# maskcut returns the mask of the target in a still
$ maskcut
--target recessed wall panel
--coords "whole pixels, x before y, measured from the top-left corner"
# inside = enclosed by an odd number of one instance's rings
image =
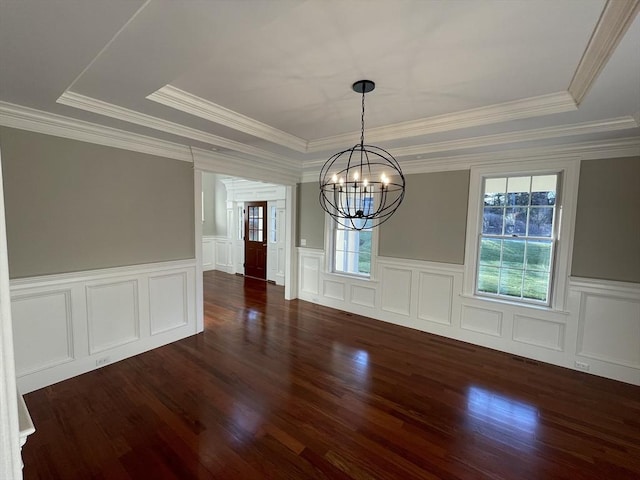
[[[89,349],[91,354],[131,342],[139,338],[138,303],[137,280],[100,285],[87,286],[86,290],[87,302],[87,314],[89,337]]]
[[[425,320],[448,325],[451,325],[451,312],[453,288],[453,276],[423,272],[419,272],[418,318]]]
[[[18,376],[37,371],[73,360],[73,349],[70,301],[70,291],[66,290],[41,294],[23,295],[12,298],[12,314],[16,371]]]
[[[302,258],[301,267],[301,288],[304,293],[319,294],[319,258],[307,256]]]
[[[564,336],[564,325],[560,323],[554,322],[526,316],[514,315],[513,340],[523,343],[557,350],[563,350]]]
[[[357,285],[352,285],[351,290],[351,303],[362,306],[373,308],[375,307],[375,303],[376,289],[368,287],[364,287]]]
[[[214,244],[213,240],[203,240],[203,247],[202,251],[203,257],[203,269],[209,269],[214,267]]]
[[[502,312],[470,306],[463,306],[461,324],[461,328],[463,329],[495,336],[501,336],[502,328]]]
[[[609,362],[627,366],[640,367],[640,301],[601,295],[583,294],[579,323],[580,333],[578,354]]]
[[[330,298],[338,300],[344,301],[345,297],[345,287],[344,283],[328,280],[324,280],[324,296]]]
[[[149,298],[151,333],[152,335],[176,328],[187,324],[188,320],[187,315],[186,282],[187,284],[186,273],[180,273],[149,278]]]
[[[391,268],[384,266],[382,270],[381,308],[386,311],[406,316],[410,316],[411,293],[412,271],[408,269]]]

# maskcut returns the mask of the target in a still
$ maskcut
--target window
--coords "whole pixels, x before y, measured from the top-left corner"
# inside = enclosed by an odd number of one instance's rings
[[[556,203],[558,174],[543,175],[517,176],[490,178],[484,178],[482,224],[480,233],[476,290],[478,294],[496,295],[528,301],[549,304],[556,225]]]
[[[337,273],[351,274],[366,277],[371,277],[373,232],[371,226],[363,223],[356,223],[357,227],[364,224],[365,228],[358,230],[340,225],[331,218],[333,237],[332,241],[333,249],[333,261],[332,270]],[[357,209],[362,208],[366,212],[371,210],[372,197],[367,197],[363,199],[364,204],[356,206]],[[354,222],[365,222],[365,219],[354,219]]]
[[[273,243],[277,243],[277,208],[274,204],[274,206],[271,206],[270,213],[270,242]]]
[[[481,165],[471,168],[463,288],[463,295],[478,300],[502,300],[530,307],[544,307],[559,311],[565,310],[571,261],[572,238],[575,218],[580,160],[574,159],[535,160],[531,159],[488,165]]]
[[[259,206],[248,206],[248,231],[249,241],[262,242],[264,234],[263,229],[263,215],[264,217],[263,207]]]
[[[244,208],[240,205],[237,210],[238,228],[238,240],[244,240]]]

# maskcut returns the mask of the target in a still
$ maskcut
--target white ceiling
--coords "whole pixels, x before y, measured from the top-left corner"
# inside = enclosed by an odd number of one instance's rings
[[[26,107],[75,119],[249,160],[279,168],[314,170],[331,154],[358,142],[361,98],[350,89],[353,82],[365,78],[376,81],[376,90],[366,97],[366,140],[389,150],[403,163],[536,146],[598,142],[640,137],[640,21],[638,0],[367,0],[188,0],[0,0],[0,113]]]

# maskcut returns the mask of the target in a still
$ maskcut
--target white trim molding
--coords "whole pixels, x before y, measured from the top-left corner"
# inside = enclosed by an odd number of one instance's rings
[[[213,146],[236,151],[287,168],[297,166],[297,161],[239,142],[227,139],[210,133],[158,118],[76,93],[67,90],[58,98],[57,103],[69,106],[135,124],[209,144]]]
[[[618,139],[584,142],[565,145],[558,145],[515,149],[475,154],[467,154],[408,160],[401,161],[403,173],[410,174],[459,170],[464,170],[485,165],[494,165],[502,163],[519,163],[524,164],[534,161],[550,161],[567,159],[586,160],[640,156],[640,137],[630,137]],[[322,161],[304,162],[303,182],[317,181],[320,168]]]
[[[183,112],[199,117],[224,126],[271,142],[288,148],[304,154],[307,150],[307,141],[303,139],[285,132],[195,95],[170,85],[166,85],[145,98]]]
[[[269,162],[261,162],[244,158],[221,152],[214,152],[196,148],[192,148],[195,167],[194,168],[219,174],[234,176],[251,180],[276,183],[284,185],[294,185],[301,180],[301,168],[296,168],[285,169],[283,168],[275,169],[273,164]]]
[[[623,130],[637,128],[640,124],[632,115],[571,125],[562,125],[528,130],[524,130],[448,141],[391,149],[390,153],[397,158],[416,155],[423,155],[440,152],[487,147],[525,142],[546,140],[556,138],[562,138],[574,136]]]
[[[478,249],[478,240],[480,232],[480,222],[483,206],[481,196],[483,177],[492,176],[520,174],[528,175],[550,173],[559,173],[561,177],[561,192],[560,203],[557,207],[556,220],[559,226],[555,252],[555,260],[552,272],[552,287],[550,309],[557,311],[564,311],[567,291],[567,282],[571,266],[571,257],[576,210],[580,161],[575,159],[520,163],[507,163],[477,167],[471,169],[469,190],[465,251],[465,272],[464,295],[468,297],[474,297]]]
[[[21,418],[19,408],[15,369],[14,344],[10,296],[9,271],[7,252],[6,229],[2,172],[1,151],[0,154],[0,458],[0,478],[9,480],[22,478],[21,446],[26,440],[27,431],[22,432]]]
[[[565,91],[528,98],[431,117],[374,128],[368,129],[367,134],[368,141],[375,143],[455,130],[516,120],[572,111],[577,109],[576,103],[568,92]],[[338,148],[351,143],[358,133],[354,132],[309,141],[308,152],[315,152]]]
[[[570,83],[568,90],[578,106],[581,104],[589,90],[615,50],[620,41],[640,10],[640,0],[628,0],[624,1],[608,0]]]
[[[18,279],[11,282],[16,366],[20,390],[26,393],[183,338],[196,333],[196,262],[193,259]]]
[[[149,154],[189,162],[193,162],[188,146],[183,145],[92,123],[5,102],[0,102],[0,125],[87,142]]]

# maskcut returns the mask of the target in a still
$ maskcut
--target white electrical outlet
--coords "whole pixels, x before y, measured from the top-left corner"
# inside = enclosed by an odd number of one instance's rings
[[[575,368],[579,370],[587,372],[590,368],[590,366],[588,363],[577,361],[575,361]]]
[[[107,364],[110,362],[110,358],[108,356],[106,357],[102,357],[96,360],[96,366],[102,366]]]

